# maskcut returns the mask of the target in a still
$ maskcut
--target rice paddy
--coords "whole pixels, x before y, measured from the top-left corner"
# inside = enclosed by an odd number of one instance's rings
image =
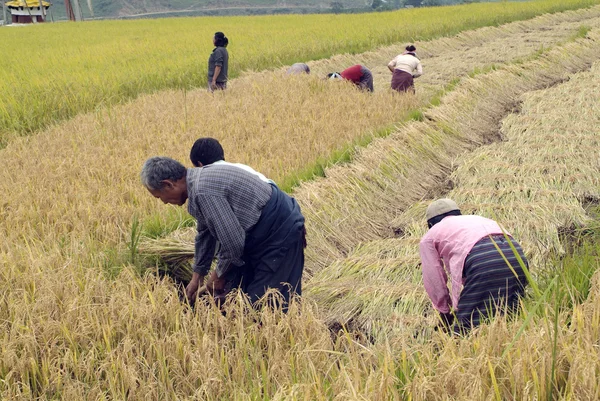
[[[232,74],[236,75],[238,71],[272,69],[295,62],[326,58],[339,53],[359,53],[375,47],[398,42],[428,39],[455,34],[464,30],[530,18],[545,12],[556,12],[599,4],[597,0],[537,0],[523,3],[477,4],[441,8],[428,8],[359,15],[330,15],[210,18],[183,18],[167,20],[92,21],[81,24],[49,24],[21,29],[2,30],[0,38],[0,117],[0,147],[5,146],[14,136],[27,135],[83,112],[89,112],[103,106],[121,103],[145,93],[150,93],[163,89],[204,87],[206,83],[206,58],[212,49],[211,37],[217,31],[223,31],[231,38]]]
[[[168,91],[141,97],[127,104],[80,116],[30,137],[14,139],[0,153],[5,166],[0,181],[4,194],[0,218],[0,346],[0,399],[141,399],[272,400],[593,399],[600,397],[598,339],[600,334],[599,279],[596,257],[557,258],[567,252],[561,232],[593,228],[589,208],[598,198],[597,126],[600,66],[600,8],[590,8],[418,43],[426,70],[415,96],[393,96],[386,88],[385,64],[402,46],[384,48],[352,57],[343,55],[310,63],[318,76],[356,60],[374,68],[377,90],[372,96],[313,77],[283,78],[281,71],[245,73],[225,92],[212,97],[203,91]],[[137,178],[141,162],[149,155],[164,154],[185,160],[193,139],[211,134],[223,142],[228,160],[246,162],[281,183],[321,160],[325,177],[302,183],[294,191],[308,221],[309,241],[305,298],[287,313],[250,310],[242,300],[229,304],[226,317],[210,306],[188,309],[169,280],[139,273],[137,223],[157,219],[164,227],[185,221],[185,214],[172,213],[145,193]],[[500,221],[525,247],[543,295],[526,298],[522,314],[513,320],[499,318],[465,338],[451,338],[432,329],[436,322],[421,284],[417,244],[425,229],[422,213],[428,201],[442,195],[455,198],[467,212],[479,213]],[[185,259],[187,232],[169,234],[174,246],[165,253]],[[352,153],[347,164],[328,166],[328,158],[335,149]],[[569,280],[586,270],[581,294]],[[517,37],[530,40],[511,48]],[[461,49],[462,63],[457,62],[456,49]],[[410,119],[416,109],[422,117]]]

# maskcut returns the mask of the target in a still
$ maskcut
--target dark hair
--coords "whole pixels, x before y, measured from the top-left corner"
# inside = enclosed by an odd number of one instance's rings
[[[410,45],[406,46],[405,50],[409,52],[414,52],[416,51],[416,47],[413,45]]]
[[[209,137],[205,138],[200,138],[194,143],[190,152],[190,159],[193,165],[200,168],[200,163],[204,166],[219,161],[224,160],[224,151],[218,140]]]
[[[227,47],[228,43],[228,38],[225,36],[223,32],[217,32],[214,34],[215,42],[215,46],[218,47]]]
[[[438,223],[444,218],[448,216],[456,216],[461,215],[461,214],[460,210],[453,210],[437,216],[436,216],[432,218],[427,221],[428,227],[431,228],[436,224]]]

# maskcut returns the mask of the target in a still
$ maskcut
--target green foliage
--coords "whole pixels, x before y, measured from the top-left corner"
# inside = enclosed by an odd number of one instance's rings
[[[141,234],[143,237],[155,239],[162,237],[180,228],[187,227],[192,227],[195,225],[195,221],[182,207],[169,207],[166,212],[162,212],[146,219],[142,225]]]
[[[130,238],[128,244],[127,244],[130,256],[130,263],[135,265],[137,259],[138,248],[142,232],[142,225],[139,220],[137,216],[134,216],[132,221],[131,228]]]
[[[591,30],[591,27],[583,25],[582,25],[571,39],[573,40],[579,38],[585,38],[590,30]]]

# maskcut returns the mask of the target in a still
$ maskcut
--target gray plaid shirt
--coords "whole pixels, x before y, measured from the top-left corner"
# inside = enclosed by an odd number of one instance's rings
[[[195,255],[194,272],[204,275],[209,272],[214,254],[217,240],[220,244],[216,273],[220,277],[230,269],[231,265],[240,266],[245,263],[242,259],[247,232],[257,223],[261,215],[262,210],[269,200],[272,192],[271,185],[263,181],[254,174],[235,166],[215,164],[187,170],[188,211],[197,221],[197,233],[195,241]]]

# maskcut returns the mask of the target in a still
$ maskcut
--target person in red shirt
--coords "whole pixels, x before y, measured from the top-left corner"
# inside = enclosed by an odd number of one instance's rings
[[[333,73],[328,75],[329,78],[336,78],[340,76],[344,79],[352,82],[362,90],[367,90],[373,93],[373,75],[369,69],[362,65],[354,65],[344,70],[340,73]]]

